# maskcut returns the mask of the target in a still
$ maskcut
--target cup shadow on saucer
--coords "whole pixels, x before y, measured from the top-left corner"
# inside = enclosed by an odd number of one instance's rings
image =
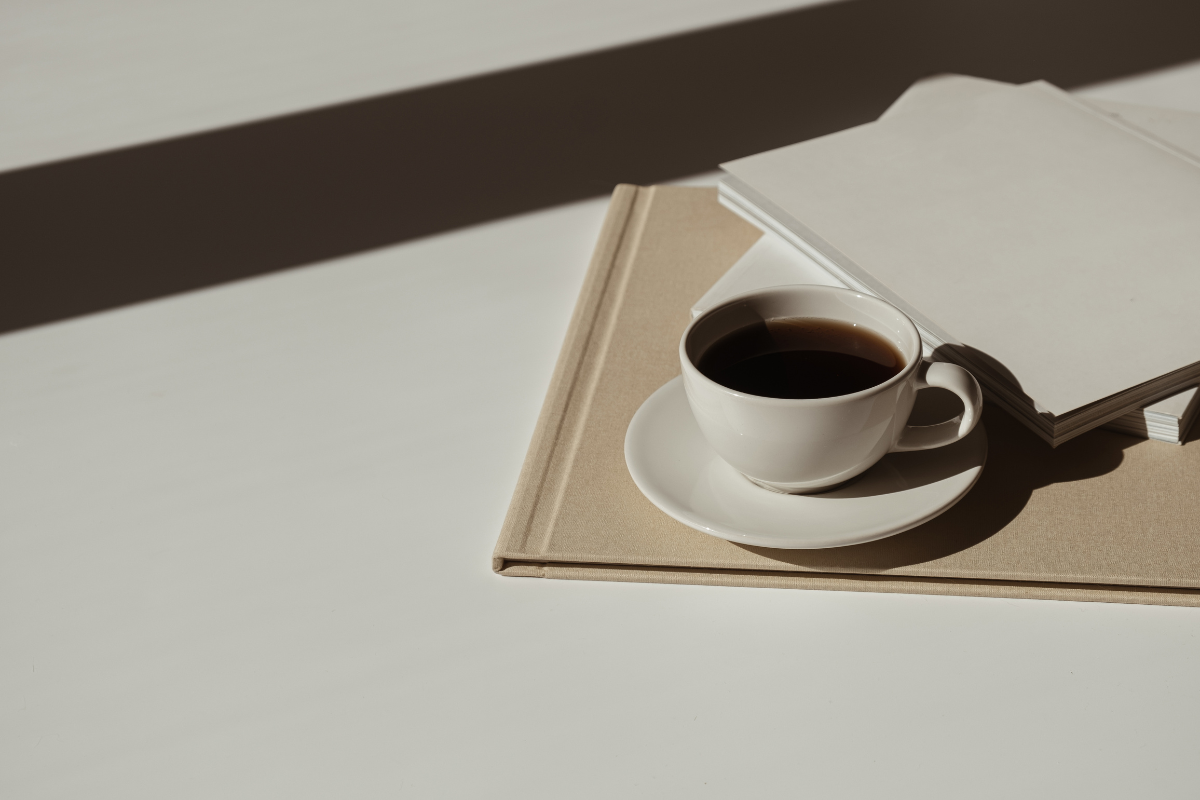
[[[820,570],[872,572],[927,562],[971,548],[999,532],[1022,511],[1034,490],[1057,483],[1084,480],[1112,472],[1123,462],[1123,451],[1143,440],[1106,430],[1093,430],[1053,449],[998,406],[987,403],[983,417],[988,436],[988,459],[978,483],[960,502],[940,516],[909,531],[869,543],[828,549],[788,550],[736,544],[756,554],[783,563]],[[961,401],[948,391],[932,388],[918,394],[923,403],[913,410],[913,424],[933,424],[961,413]],[[834,497],[853,492],[856,484],[850,484],[826,496]],[[1194,432],[1187,440],[1191,441],[1200,435]],[[916,453],[897,455],[920,456]]]

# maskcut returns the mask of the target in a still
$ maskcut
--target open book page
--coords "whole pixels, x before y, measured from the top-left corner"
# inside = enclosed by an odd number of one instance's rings
[[[1200,113],[1075,96],[1075,99],[1140,129],[1191,154],[1200,156]],[[931,106],[951,102],[959,102],[978,97],[1014,85],[966,75],[943,74],[916,82],[907,90],[881,115],[880,119],[886,119],[897,114],[924,110]]]
[[[1200,114],[1184,111],[1093,99],[1084,97],[1078,99],[1104,112],[1112,115],[1182,149],[1200,156]],[[884,112],[880,119],[911,111],[918,111],[932,104],[960,101],[972,96],[976,97],[1012,85],[1001,82],[969,76],[948,74],[935,76],[915,83]],[[1143,417],[1170,421],[1176,426],[1169,436],[1159,436],[1177,444],[1195,413],[1197,387],[1191,387],[1129,414],[1130,419],[1139,421],[1138,432],[1145,436]],[[1109,426],[1127,431],[1129,425],[1117,420]],[[797,257],[812,262],[797,252]]]
[[[1057,416],[1200,361],[1200,333],[1194,324],[1194,298],[1200,295],[1200,272],[1191,268],[1200,254],[1200,169],[1180,154],[1047,86],[1038,84],[997,90],[909,113],[724,165],[727,170],[836,248],[836,255],[914,307],[961,342],[985,354],[1015,377],[1022,391]]]

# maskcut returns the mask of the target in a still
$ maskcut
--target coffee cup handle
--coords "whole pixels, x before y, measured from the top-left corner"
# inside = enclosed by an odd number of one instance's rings
[[[972,431],[981,415],[983,398],[980,386],[972,374],[965,369],[953,363],[923,361],[918,369],[916,384],[918,390],[938,386],[953,392],[962,400],[964,407],[962,415],[951,420],[930,426],[918,426],[906,425],[891,452],[915,451],[941,447],[962,439]]]

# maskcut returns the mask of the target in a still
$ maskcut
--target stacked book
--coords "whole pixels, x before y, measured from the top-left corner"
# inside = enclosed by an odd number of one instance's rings
[[[1042,82],[1018,86],[955,76],[917,83],[875,123],[723,164],[722,203],[771,234],[713,290],[727,292],[740,283],[796,282],[796,263],[832,282],[885,298],[914,318],[932,357],[960,364],[974,373],[988,396],[1053,446],[1103,424],[1134,434],[1178,442],[1196,414],[1200,375],[1200,334],[1195,307],[1200,288],[1200,115],[1078,99]]]

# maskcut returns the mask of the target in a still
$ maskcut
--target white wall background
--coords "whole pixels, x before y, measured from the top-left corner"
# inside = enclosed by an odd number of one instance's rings
[[[152,0],[8,0],[0,5],[0,171],[323,106],[814,4],[817,0],[339,0],[210,0],[183,2]]]

